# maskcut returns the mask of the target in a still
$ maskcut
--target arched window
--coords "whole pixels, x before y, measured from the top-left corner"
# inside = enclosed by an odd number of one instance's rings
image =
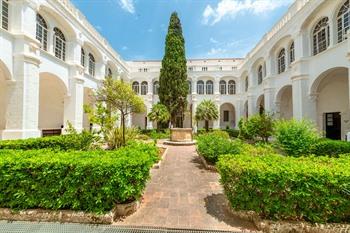
[[[201,79],[200,81],[197,81],[197,94],[203,95],[204,93],[204,83]]]
[[[295,60],[295,50],[294,41],[293,41],[290,46],[289,49],[289,57],[290,63],[294,62]]]
[[[245,79],[245,92],[247,92],[249,87],[249,80],[248,75]]]
[[[94,77],[95,75],[95,60],[94,56],[90,53],[89,54],[89,74]]]
[[[230,80],[228,83],[228,93],[229,95],[233,95],[236,94],[236,84],[234,80]]]
[[[85,66],[85,52],[83,48],[81,48],[81,64],[84,68]]]
[[[132,87],[133,91],[137,94],[139,94],[139,83],[136,81],[132,83]]]
[[[263,68],[261,64],[258,68],[258,85],[260,85],[262,83],[263,79]]]
[[[188,94],[191,95],[192,91],[192,85],[191,81],[188,80],[187,83],[188,81]]]
[[[141,84],[141,95],[146,95],[148,91],[148,83],[145,81],[144,80]]]
[[[225,95],[226,95],[226,81],[222,80],[219,82],[219,84],[220,94]]]
[[[54,30],[54,52],[56,57],[64,61],[65,61],[65,56],[66,44],[66,40],[64,35],[61,30],[55,27]]]
[[[326,50],[328,48],[330,41],[330,35],[329,30],[328,17],[325,17],[319,21],[316,26],[313,32],[313,54],[315,55]]]
[[[157,81],[156,80],[153,84],[153,93],[154,95],[158,95],[159,91],[159,82]]]
[[[112,72],[111,68],[108,68],[106,73],[107,73],[108,78],[109,77],[112,77]]]
[[[339,11],[337,16],[337,20],[338,38],[338,43],[339,43],[345,40],[346,38],[347,31],[350,29],[350,1],[348,0],[343,4],[343,5]]]
[[[36,17],[36,39],[40,41],[41,47],[43,50],[47,51],[47,41],[48,27],[46,22],[43,17],[39,14],[37,14]]]
[[[278,57],[278,72],[279,74],[285,71],[286,66],[285,61],[285,50],[284,48],[279,52]]]
[[[9,20],[9,7],[8,0],[0,0],[0,8],[1,12],[0,17],[0,24],[3,29],[8,30]]]
[[[212,95],[213,93],[213,82],[210,80],[209,79],[206,83],[206,94],[208,95]]]

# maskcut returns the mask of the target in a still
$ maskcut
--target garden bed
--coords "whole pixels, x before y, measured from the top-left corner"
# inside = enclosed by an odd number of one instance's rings
[[[162,162],[165,158],[167,154],[168,149],[167,147],[159,146],[158,145],[158,149],[159,153],[158,151],[159,158],[160,158],[158,162],[153,165],[153,169],[159,169],[162,163]]]

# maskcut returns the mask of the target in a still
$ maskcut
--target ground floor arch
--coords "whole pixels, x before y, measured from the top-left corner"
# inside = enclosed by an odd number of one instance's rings
[[[276,98],[277,112],[277,117],[281,119],[285,119],[288,120],[293,118],[293,102],[292,89],[292,85],[287,85],[280,89],[278,93]]]
[[[10,78],[6,68],[0,61],[0,139],[2,134],[1,131],[5,130],[6,128],[7,115],[7,111],[9,99],[8,100],[9,90],[8,83]]]
[[[256,111],[261,114],[265,111],[265,100],[264,95],[260,95],[257,100],[256,109],[257,107]]]
[[[311,89],[311,97],[315,98],[316,106],[317,118],[316,120],[318,127],[327,138],[336,139],[345,139],[345,134],[350,131],[350,121],[349,98],[349,79],[348,68],[338,67],[340,68],[333,68],[322,73],[313,83]]]
[[[39,116],[38,127],[42,132],[43,136],[62,133],[61,131],[64,127],[64,107],[65,99],[67,95],[67,88],[61,79],[54,75],[49,73],[40,73],[39,90]]]
[[[234,105],[230,103],[225,103],[221,105],[220,106],[220,128],[223,129],[227,129],[227,128],[231,129],[236,127],[236,121],[235,117],[236,113]]]

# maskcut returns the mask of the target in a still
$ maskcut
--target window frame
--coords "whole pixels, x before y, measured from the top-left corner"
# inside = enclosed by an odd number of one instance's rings
[[[314,56],[322,52],[327,50],[330,44],[330,30],[329,19],[328,17],[324,17],[318,21],[314,28],[312,32],[312,44],[313,54]]]
[[[228,94],[231,95],[235,95],[236,93],[236,82],[233,80],[229,80],[228,85]]]
[[[196,83],[197,89],[197,94],[200,95],[204,95],[204,81],[201,80],[197,81],[197,85]]]
[[[226,95],[227,93],[227,84],[225,80],[220,80],[219,85],[220,94],[222,95]]]
[[[142,83],[141,81],[141,89],[140,94],[143,95],[147,95],[148,91],[148,85],[147,81],[143,81]]]
[[[294,41],[290,44],[289,49],[289,58],[290,64],[294,62],[295,60],[295,45]]]
[[[249,86],[249,76],[246,76],[245,81],[245,92],[248,92]]]
[[[0,27],[3,29],[8,31],[9,29],[9,1],[7,0],[0,0]]]
[[[153,84],[153,93],[154,95],[158,95],[159,93],[159,81],[154,81]]]
[[[89,75],[92,75],[90,76],[95,77],[96,73],[96,62],[95,58],[92,53],[89,53],[89,68],[88,66]]]
[[[86,64],[85,61],[86,54],[84,48],[81,48],[81,56],[80,60],[81,66],[85,67]]]
[[[36,15],[36,39],[39,40],[41,49],[42,49],[45,51],[49,50],[48,49],[48,26],[46,21],[38,12]]]
[[[341,7],[338,12],[336,21],[337,27],[337,40],[339,44],[347,39],[347,31],[350,30],[350,0],[346,0]]]
[[[212,80],[207,80],[205,84],[205,91],[206,95],[213,95],[214,93],[214,84]]]
[[[258,73],[258,85],[261,85],[263,81],[263,66],[261,65],[259,65],[257,73]]]
[[[280,74],[286,71],[286,52],[285,48],[283,48],[279,51],[277,60],[278,68],[278,74]]]
[[[140,89],[140,85],[138,81],[134,81],[132,84],[132,90],[137,94],[139,94]]]
[[[54,55],[61,60],[65,61],[66,57],[66,39],[63,33],[59,28],[55,27],[53,31],[53,41]]]

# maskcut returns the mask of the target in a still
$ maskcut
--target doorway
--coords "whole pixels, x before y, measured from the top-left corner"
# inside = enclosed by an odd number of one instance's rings
[[[325,113],[325,120],[326,136],[327,138],[337,140],[341,140],[341,117],[340,112],[333,112],[331,113]]]

